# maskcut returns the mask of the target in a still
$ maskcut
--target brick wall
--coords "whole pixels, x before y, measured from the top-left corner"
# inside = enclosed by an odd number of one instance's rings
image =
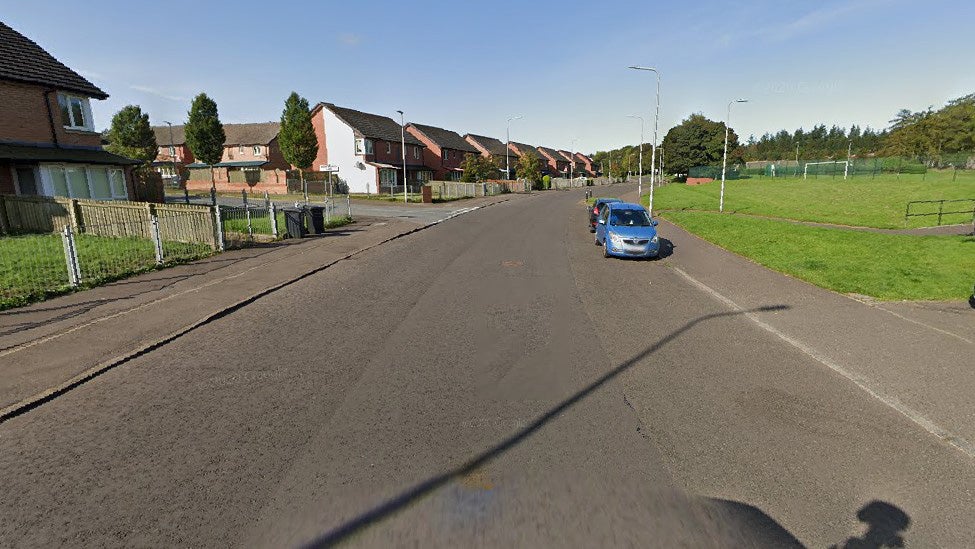
[[[312,170],[318,170],[319,166],[329,164],[328,157],[328,151],[326,145],[325,123],[324,114],[324,109],[320,109],[317,113],[316,111],[311,119],[315,134],[318,140],[318,151],[312,166]]]
[[[195,160],[188,146],[184,145],[174,145],[176,156],[176,162],[182,164],[189,164],[194,162]],[[156,159],[158,161],[167,162],[171,162],[172,160],[169,153],[169,144],[159,144],[159,148]]]
[[[0,141],[9,141],[31,143],[54,144],[45,101],[45,93],[48,88],[42,86],[0,81]],[[65,129],[61,120],[56,91],[46,95],[53,119],[58,143],[64,146],[100,147],[101,141],[99,133]]]

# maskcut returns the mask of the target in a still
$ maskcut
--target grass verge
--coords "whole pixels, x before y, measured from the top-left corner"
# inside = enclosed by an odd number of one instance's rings
[[[859,176],[846,180],[823,177],[805,180],[801,178],[758,178],[727,181],[725,191],[725,211],[809,221],[881,228],[905,228],[904,213],[908,202],[916,200],[975,199],[975,171],[932,171],[922,175],[899,175]],[[655,207],[656,211],[685,209],[716,211],[719,203],[720,181],[699,185],[671,184],[655,190]],[[971,223],[973,203],[953,205],[967,207],[969,213],[944,216],[942,224]],[[908,228],[937,225],[937,216],[909,218]],[[917,205],[921,212],[937,212],[938,204]],[[642,200],[645,206],[648,199],[645,195]]]
[[[728,250],[751,259],[767,267],[837,292],[861,294],[884,300],[945,300],[968,299],[975,281],[975,236],[928,236],[892,235],[840,229],[813,227],[786,222],[698,212],[666,212],[662,216],[693,233]]]

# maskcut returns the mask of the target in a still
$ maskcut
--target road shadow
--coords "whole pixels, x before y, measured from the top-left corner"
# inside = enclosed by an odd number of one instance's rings
[[[778,522],[759,508],[742,502],[717,498],[707,498],[708,503],[745,531],[756,537],[755,541],[762,547],[791,548],[801,549],[805,547],[800,541]]]
[[[671,240],[661,237],[660,239],[659,250],[658,254],[657,259],[663,259],[672,256],[674,252],[675,246]]]
[[[874,500],[863,506],[857,513],[857,518],[868,526],[867,532],[861,537],[851,537],[841,544],[833,545],[829,549],[866,549],[899,548],[905,546],[905,540],[901,533],[909,528],[911,520],[907,513],[895,505],[882,501]]]
[[[551,421],[577,404],[591,394],[698,325],[716,319],[762,312],[789,310],[789,305],[773,305],[746,310],[728,311],[701,316],[690,321],[596,379],[591,383],[559,403],[509,437],[456,468],[421,482],[324,534],[304,546],[308,548],[324,548],[338,544],[364,529],[389,517],[455,479],[468,475],[523,442]]]

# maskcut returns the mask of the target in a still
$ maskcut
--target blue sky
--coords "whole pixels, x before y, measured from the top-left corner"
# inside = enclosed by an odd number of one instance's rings
[[[547,146],[591,151],[639,142],[639,122],[625,115],[644,115],[651,142],[654,75],[626,69],[629,64],[656,66],[662,73],[659,137],[692,112],[723,120],[728,100],[743,97],[751,102],[734,108],[731,125],[743,136],[822,123],[884,127],[900,108],[919,110],[975,91],[975,4],[969,2],[892,0],[615,2],[545,1],[365,1],[219,2],[207,0],[157,2],[97,0],[43,3],[0,0],[0,18],[109,93],[111,99],[92,102],[97,126],[108,126],[112,114],[126,104],[140,104],[155,124],[184,121],[191,97],[204,90],[217,101],[223,122],[255,122],[279,119],[285,97],[294,89],[314,103],[324,101],[393,117],[399,108],[406,112],[407,120],[503,138],[507,116],[525,116],[512,124],[512,140]]]

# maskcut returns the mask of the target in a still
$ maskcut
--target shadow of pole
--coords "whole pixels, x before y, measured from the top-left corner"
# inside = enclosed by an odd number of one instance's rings
[[[779,311],[789,309],[788,305],[775,305],[746,310],[730,311],[706,315],[693,320],[667,335],[641,352],[615,367],[579,391],[564,400],[511,436],[451,471],[430,478],[333,529],[303,547],[310,548],[321,548],[333,546],[371,525],[383,520],[458,477],[464,476],[483,466],[529,437],[553,419],[601,387],[696,326],[709,320],[757,312]]]

